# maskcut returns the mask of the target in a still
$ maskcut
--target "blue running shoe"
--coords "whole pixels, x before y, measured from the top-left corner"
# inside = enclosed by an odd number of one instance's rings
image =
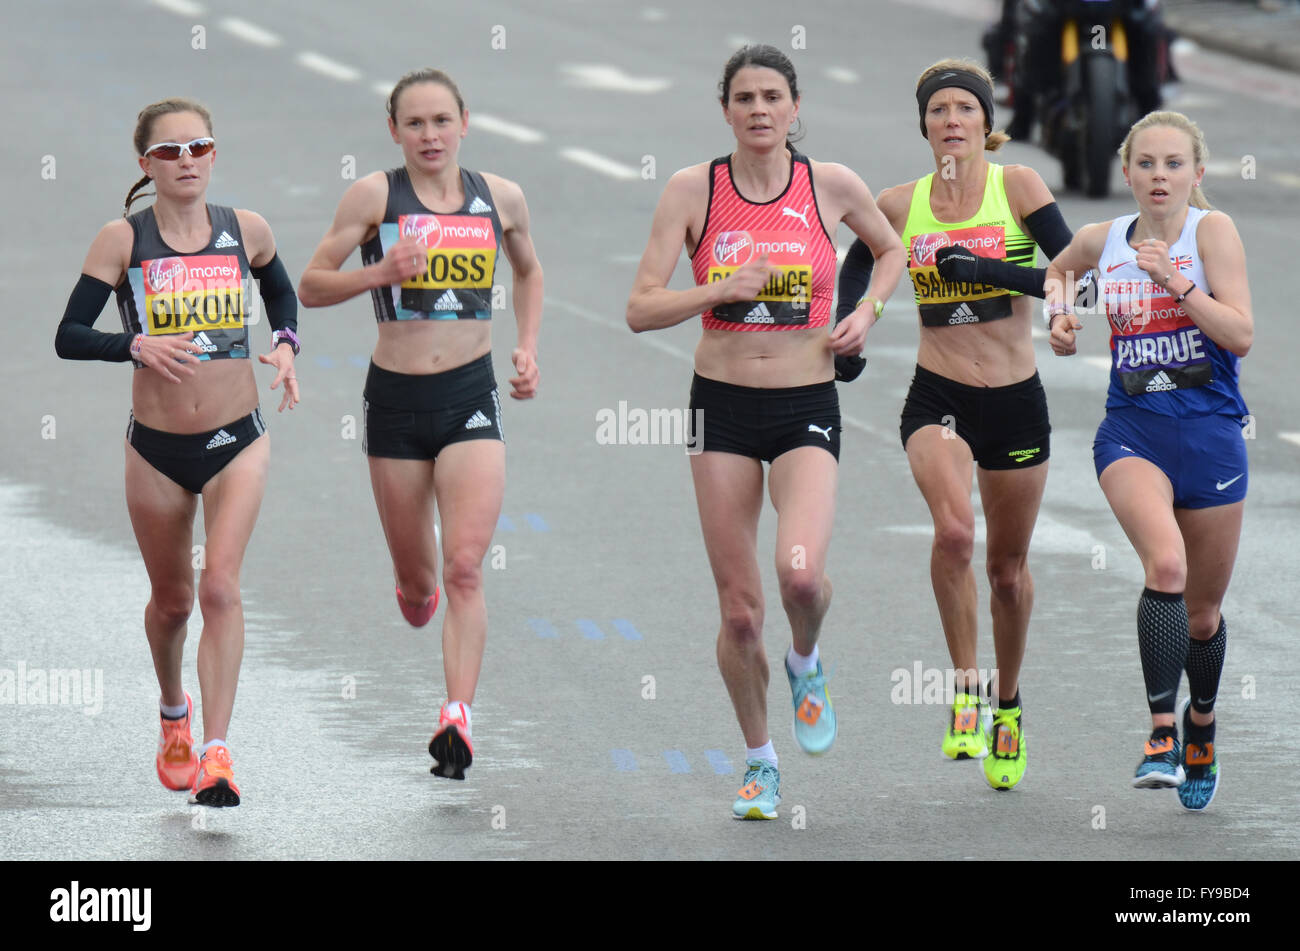
[[[751,759],[746,761],[747,769],[744,778],[744,783],[733,806],[733,816],[738,819],[777,819],[777,808],[781,801],[779,791],[780,778],[778,769],[768,761]]]
[[[1163,731],[1167,728],[1158,728],[1145,743],[1144,758],[1138,765],[1132,784],[1135,788],[1150,789],[1160,789],[1180,786],[1186,777],[1180,761],[1180,747],[1177,736]]]
[[[812,755],[821,755],[829,750],[837,735],[837,720],[825,686],[826,678],[819,660],[815,671],[798,677],[791,670],[786,662],[785,667],[792,691],[795,716],[793,724],[794,738],[803,751]]]
[[[1177,716],[1183,725],[1185,741],[1181,762],[1185,772],[1185,781],[1178,788],[1179,799],[1184,808],[1190,811],[1200,811],[1207,808],[1216,794],[1220,775],[1220,770],[1213,741],[1202,743],[1193,742],[1189,734],[1193,728],[1188,713],[1191,700],[1190,696],[1181,701]]]

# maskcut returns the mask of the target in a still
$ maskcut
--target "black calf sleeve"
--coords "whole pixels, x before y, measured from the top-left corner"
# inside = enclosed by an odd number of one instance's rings
[[[1139,646],[1150,713],[1174,713],[1177,691],[1188,654],[1188,616],[1183,595],[1155,591],[1145,587],[1138,605],[1137,621]]]

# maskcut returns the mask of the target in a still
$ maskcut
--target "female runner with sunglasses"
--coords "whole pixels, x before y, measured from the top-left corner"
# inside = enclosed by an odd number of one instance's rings
[[[388,100],[388,130],[403,152],[404,165],[360,179],[343,195],[333,223],[304,272],[299,289],[305,307],[330,306],[369,291],[378,323],[378,339],[364,388],[365,440],[373,490],[394,568],[397,602],[406,621],[417,628],[427,623],[439,604],[433,510],[441,511],[443,573],[449,599],[442,641],[447,693],[429,749],[433,774],[461,780],[472,761],[471,712],[488,629],[481,565],[496,526],[504,493],[505,447],[491,356],[492,289],[497,253],[503,248],[513,270],[518,342],[511,358],[518,375],[510,380],[515,399],[532,399],[538,385],[536,350],[544,279],[529,233],[528,211],[520,186],[494,175],[469,171],[458,166],[459,144],[469,128],[469,115],[455,83],[438,69],[410,72],[397,83]],[[343,272],[339,268],[360,244],[363,268]]]
[[[160,690],[161,735],[156,754],[156,774],[167,789],[192,791],[191,801],[208,806],[236,806],[241,799],[226,744],[244,643],[244,621],[239,586],[242,559],[262,501],[270,453],[249,355],[247,278],[257,278],[273,335],[273,350],[258,359],[277,368],[272,390],[285,385],[279,410],[296,405],[296,299],[267,222],[254,212],[207,204],[205,197],[216,155],[210,115],[198,102],[175,98],[152,104],[140,112],[133,139],[143,176],[128,192],[123,218],[106,224],[92,244],[56,335],[56,352],[62,358],[134,363],[132,406],[127,432],[125,480],[129,515],[152,586],[144,620]],[[192,699],[181,683],[182,650],[194,601],[193,524],[200,496],[204,506],[204,564],[197,592],[204,623],[197,654],[205,743],[196,751],[191,735]],[[114,290],[125,331],[117,335],[94,330],[93,325]],[[126,218],[137,192],[152,180],[157,194],[154,205]]]
[[[1099,295],[1111,327],[1112,368],[1105,415],[1094,440],[1094,462],[1101,489],[1142,562],[1146,581],[1137,610],[1138,643],[1152,728],[1132,784],[1138,788],[1177,788],[1183,806],[1196,812],[1209,806],[1219,783],[1214,708],[1225,655],[1227,630],[1221,609],[1237,555],[1248,479],[1247,455],[1241,428],[1248,411],[1238,387],[1239,361],[1252,348],[1253,319],[1243,244],[1230,216],[1212,209],[1199,189],[1208,153],[1201,129],[1180,112],[1150,112],[1131,128],[1119,152],[1139,212],[1084,227],[1049,267],[1047,309],[1052,348],[1059,357],[1076,353],[1075,333],[1082,328],[1058,290],[1067,277],[1093,268],[1099,273]],[[1184,668],[1190,691],[1175,715],[1176,696]]]

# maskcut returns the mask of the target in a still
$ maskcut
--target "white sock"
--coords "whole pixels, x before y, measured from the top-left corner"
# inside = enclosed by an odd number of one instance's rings
[[[161,715],[168,719],[176,719],[183,718],[186,714],[188,710],[188,702],[183,702],[176,706],[170,706],[165,704],[160,701],[159,707]]]
[[[812,653],[806,657],[798,653],[792,645],[787,653],[786,662],[790,670],[796,677],[815,672],[819,661],[819,653],[818,646],[814,644]]]
[[[470,705],[460,701],[450,701],[443,706],[450,717],[455,718],[458,712],[463,712],[467,731],[472,734],[472,714]]]
[[[764,760],[768,762],[775,768],[778,766],[778,758],[770,738],[769,741],[759,748],[750,748],[746,747],[746,760]]]
[[[198,750],[200,757],[206,754],[209,749],[215,746],[227,746],[225,739],[214,739],[204,743]]]

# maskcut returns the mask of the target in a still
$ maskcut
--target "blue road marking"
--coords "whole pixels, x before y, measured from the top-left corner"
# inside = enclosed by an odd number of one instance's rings
[[[347,357],[347,361],[351,366],[362,369],[368,369],[369,365],[369,358],[364,356],[354,354]]]
[[[517,530],[515,524],[506,514],[501,514],[498,519],[497,530],[505,532],[513,532]]]
[[[333,358],[323,355],[316,355],[314,358],[316,364],[323,369],[332,369],[337,365]]]
[[[704,756],[716,774],[721,775],[731,775],[734,771],[731,763],[727,756],[720,750],[705,750]]]
[[[635,755],[629,750],[625,749],[611,749],[610,754],[616,770],[621,771],[636,771],[638,768]]]
[[[585,638],[591,640],[604,640],[604,635],[600,628],[592,621],[587,619],[579,619],[575,622]]]
[[[545,638],[558,638],[558,633],[550,622],[541,618],[528,618],[527,622],[538,637]]]
[[[643,638],[632,623],[626,619],[616,618],[612,622],[616,630],[625,640],[632,641],[641,641]]]
[[[689,764],[684,754],[680,750],[666,750],[661,754],[668,764],[672,773],[690,773],[691,771]]]
[[[536,531],[541,532],[549,531],[549,527],[543,518],[539,515],[535,513],[527,513],[523,516],[530,528]]]

